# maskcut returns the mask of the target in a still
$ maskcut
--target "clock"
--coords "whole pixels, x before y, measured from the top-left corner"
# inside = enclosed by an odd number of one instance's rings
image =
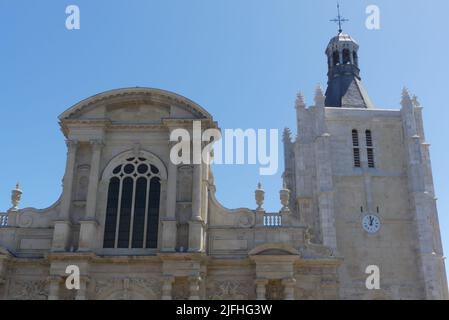
[[[362,226],[365,231],[371,234],[373,234],[377,233],[380,230],[381,224],[380,218],[375,215],[369,214],[365,216],[362,221]]]

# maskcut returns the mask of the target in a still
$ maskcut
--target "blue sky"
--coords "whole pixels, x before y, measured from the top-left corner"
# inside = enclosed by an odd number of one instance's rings
[[[59,196],[65,163],[66,149],[57,121],[57,116],[76,102],[100,92],[121,87],[155,87],[175,92],[194,100],[208,110],[223,128],[295,128],[294,99],[299,90],[304,92],[308,104],[312,103],[315,84],[326,85],[326,61],[324,50],[330,38],[336,34],[337,27],[328,21],[336,15],[335,0],[308,1],[302,0],[142,0],[48,1],[0,0],[1,67],[0,78],[0,209],[4,211],[10,207],[10,191],[17,181],[21,182],[24,192],[22,207],[31,206],[41,208],[51,205]],[[448,82],[447,77],[449,73],[447,30],[448,0],[419,1],[399,0],[341,0],[343,15],[352,20],[343,27],[360,43],[360,61],[363,80],[375,105],[384,108],[399,108],[402,86],[406,86],[419,97],[424,108],[427,139],[432,145],[431,151],[442,233],[446,251],[449,252],[449,192],[447,181],[449,175],[447,139],[449,135]],[[215,168],[218,197],[226,207],[254,207],[254,189],[260,179],[266,190],[266,208],[278,211],[282,167],[277,176],[259,178],[257,166],[220,166]],[[79,5],[81,12],[81,30],[69,31],[65,28],[65,7],[71,4]],[[381,30],[365,29],[365,7],[371,4],[379,5],[381,12]]]

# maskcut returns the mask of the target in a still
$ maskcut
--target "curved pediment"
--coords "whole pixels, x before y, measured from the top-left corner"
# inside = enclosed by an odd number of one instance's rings
[[[291,246],[287,244],[281,243],[269,243],[267,244],[261,245],[255,248],[249,252],[250,257],[251,256],[264,256],[268,255],[273,256],[299,256],[300,252]]]
[[[69,120],[105,120],[115,123],[155,123],[167,118],[176,119],[212,119],[212,116],[204,109],[194,102],[184,97],[174,93],[158,89],[157,88],[126,88],[109,91],[95,95],[80,102],[70,108],[58,117],[63,122]]]

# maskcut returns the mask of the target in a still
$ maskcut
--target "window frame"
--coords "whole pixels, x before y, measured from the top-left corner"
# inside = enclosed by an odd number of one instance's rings
[[[161,214],[162,194],[162,183],[164,176],[164,172],[155,164],[145,156],[132,156],[121,161],[120,163],[116,161],[113,169],[110,169],[110,175],[106,181],[108,182],[107,194],[106,213],[104,222],[105,224],[102,247],[106,250],[134,250],[157,249],[159,236],[159,226]],[[106,244],[107,233],[112,231],[107,230],[108,222],[109,203],[111,184],[114,179],[119,181],[119,187],[115,223],[114,242],[112,246],[111,243]],[[149,237],[148,230],[149,209],[150,203],[154,200],[150,197],[153,181],[156,181],[158,188],[157,194],[152,195],[157,197],[156,201],[158,206],[156,210],[157,226],[152,227],[157,234],[152,236],[152,240],[155,245],[150,247],[147,246]],[[126,192],[123,188],[125,181],[130,182],[131,178],[132,187],[130,200],[129,225],[124,232],[120,229],[124,226],[120,221],[123,217],[122,213],[123,199],[122,199]],[[136,208],[142,208],[144,205],[144,223],[143,230],[137,231],[135,229]],[[139,180],[142,181],[143,177],[145,180],[145,190],[137,189]],[[128,241],[122,240],[120,244],[120,231],[127,234]],[[137,193],[144,193],[145,197],[139,199],[145,203],[137,203]],[[134,244],[141,236],[143,237],[141,246]],[[145,165],[148,169],[139,171],[139,168]],[[143,231],[143,235],[135,235],[139,231]],[[130,172],[130,165],[134,167]],[[141,183],[139,188],[143,188],[143,184]]]

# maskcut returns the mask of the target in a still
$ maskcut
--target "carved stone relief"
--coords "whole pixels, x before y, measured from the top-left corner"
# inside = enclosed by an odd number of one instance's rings
[[[160,299],[161,293],[161,284],[159,280],[151,278],[116,278],[108,280],[104,279],[99,280],[95,280],[95,294],[97,299],[108,300],[127,300],[156,299]]]
[[[46,300],[48,296],[47,285],[47,281],[43,280],[14,280],[10,282],[9,289],[9,295],[10,299],[15,300]]]
[[[227,280],[223,281],[215,281],[208,284],[207,289],[208,295],[208,299],[213,300],[248,300],[250,297],[250,292],[254,289],[248,283],[244,281],[234,280]]]

